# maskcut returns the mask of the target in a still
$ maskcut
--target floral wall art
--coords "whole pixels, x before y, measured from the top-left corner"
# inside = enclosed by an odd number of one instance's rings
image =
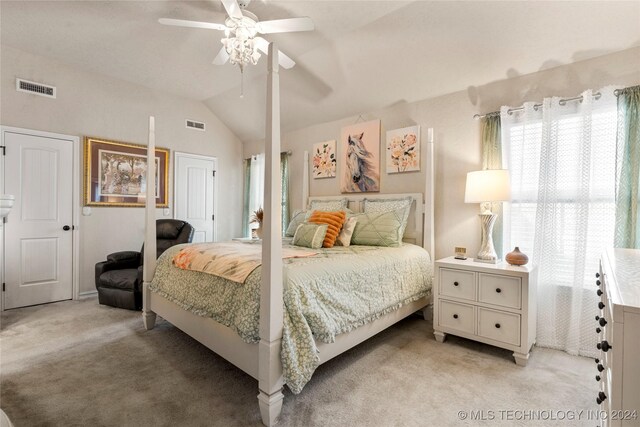
[[[351,193],[358,192],[378,192],[380,188],[380,120],[358,123],[342,128],[341,137],[341,143],[340,166],[342,178],[341,185],[341,192]]]
[[[386,137],[386,170],[388,174],[415,171],[420,171],[420,126],[412,126],[404,128],[388,131]]]
[[[313,178],[331,178],[336,176],[336,141],[334,140],[313,144]]]

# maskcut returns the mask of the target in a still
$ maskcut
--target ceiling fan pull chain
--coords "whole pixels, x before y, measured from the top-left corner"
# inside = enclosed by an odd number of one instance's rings
[[[243,98],[244,94],[244,79],[243,68],[242,64],[239,64],[240,69],[241,73],[241,87],[240,98]]]

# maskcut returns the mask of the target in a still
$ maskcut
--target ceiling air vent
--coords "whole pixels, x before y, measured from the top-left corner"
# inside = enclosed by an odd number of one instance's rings
[[[29,93],[46,97],[52,98],[56,98],[56,87],[17,78],[16,81],[16,87],[17,91]]]
[[[186,127],[189,128],[202,131],[205,131],[205,123],[192,120],[186,119]]]

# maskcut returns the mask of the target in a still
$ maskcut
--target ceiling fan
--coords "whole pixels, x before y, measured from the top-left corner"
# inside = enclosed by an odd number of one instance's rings
[[[224,24],[165,18],[159,19],[160,23],[166,25],[219,30],[225,32],[225,36],[221,41],[223,45],[212,63],[220,66],[228,61],[233,65],[238,65],[242,73],[245,65],[250,63],[255,65],[261,56],[260,52],[267,54],[269,41],[256,34],[265,34],[304,31],[310,31],[314,29],[313,21],[308,17],[302,17],[264,21],[260,22],[257,16],[245,9],[251,0],[221,0],[228,16]],[[279,50],[278,60],[281,66],[286,69],[292,68],[296,63],[288,56]]]

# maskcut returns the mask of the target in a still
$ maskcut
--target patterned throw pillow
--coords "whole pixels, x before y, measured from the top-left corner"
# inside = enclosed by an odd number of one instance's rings
[[[357,245],[397,247],[402,244],[403,230],[403,220],[407,208],[384,213],[364,213],[353,215],[358,219],[352,236],[351,243]]]
[[[333,211],[344,210],[347,208],[348,202],[347,198],[344,198],[336,200],[312,200],[309,205],[309,209],[312,211],[316,210],[325,211]]]
[[[406,208],[404,215],[402,219],[403,223],[401,232],[403,236],[406,228],[413,198],[409,196],[407,197],[392,199],[364,199],[364,213],[384,213]]]
[[[354,216],[350,216],[346,221],[336,240],[335,245],[338,246],[342,246],[346,247],[350,246],[352,235],[354,231],[358,218]]]
[[[314,249],[318,249],[321,248],[327,231],[328,225],[326,224],[302,223],[297,227],[293,240],[293,245],[306,247]]]
[[[329,225],[323,243],[323,247],[328,248],[333,247],[338,236],[346,220],[346,212],[342,211],[323,211],[315,210],[308,219],[309,222],[316,223],[324,223]]]
[[[289,224],[285,233],[285,236],[289,237],[293,237],[295,233],[298,226],[306,220],[311,213],[310,211],[303,210],[299,210],[299,209],[294,211],[290,219]]]

